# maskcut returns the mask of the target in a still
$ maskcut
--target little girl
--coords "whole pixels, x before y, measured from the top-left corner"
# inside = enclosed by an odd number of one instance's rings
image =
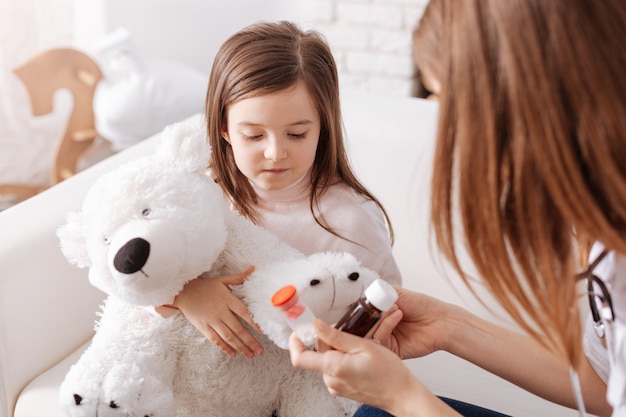
[[[357,180],[349,165],[343,136],[336,65],[329,47],[320,34],[314,31],[302,31],[292,22],[254,24],[236,33],[222,45],[215,58],[209,81],[206,103],[208,135],[213,152],[210,164],[212,175],[236,210],[305,254],[324,251],[340,251],[352,253],[367,267],[378,272],[382,278],[398,286],[402,280],[391,250],[393,234],[388,217],[381,203]],[[242,283],[250,270],[235,276],[190,281],[172,303],[213,343],[230,356],[239,352],[249,357],[262,353],[261,345],[243,324],[242,320],[255,327],[245,305],[230,292],[228,285]]]

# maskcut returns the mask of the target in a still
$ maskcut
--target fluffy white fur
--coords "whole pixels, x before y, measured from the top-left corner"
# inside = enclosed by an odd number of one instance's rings
[[[331,396],[327,391],[319,374],[293,368],[285,349],[290,330],[279,311],[270,305],[271,294],[284,285],[293,284],[298,288],[300,296],[317,316],[331,323],[336,321],[378,275],[365,268],[350,254],[322,253],[305,256],[264,230],[229,210],[219,188],[205,172],[210,150],[197,120],[167,128],[163,134],[162,144],[155,154],[126,164],[100,178],[86,196],[80,212],[70,214],[58,233],[65,256],[75,265],[89,268],[89,282],[107,293],[91,345],[68,373],[60,389],[60,403],[67,416],[215,417],[270,416],[275,412],[280,417],[327,417],[351,415],[359,405],[355,402]],[[265,353],[252,359],[227,356],[207,340],[179,312],[166,319],[155,314],[152,306],[167,303],[181,290],[186,282],[198,276],[209,277],[242,272],[252,264],[257,268],[244,284],[233,289],[246,303],[265,334],[257,336],[264,345]]]

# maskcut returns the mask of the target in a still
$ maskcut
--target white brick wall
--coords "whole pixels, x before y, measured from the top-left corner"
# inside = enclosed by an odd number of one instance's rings
[[[330,44],[338,64],[341,86],[346,87],[402,95],[411,95],[413,91],[414,66],[411,49],[411,33],[423,11],[428,0],[306,0],[305,19],[310,25],[324,34]]]

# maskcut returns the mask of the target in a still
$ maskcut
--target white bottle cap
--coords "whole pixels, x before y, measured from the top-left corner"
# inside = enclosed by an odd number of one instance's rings
[[[392,285],[381,279],[377,279],[367,287],[364,293],[367,300],[375,307],[382,312],[389,310],[397,300],[398,294]]]

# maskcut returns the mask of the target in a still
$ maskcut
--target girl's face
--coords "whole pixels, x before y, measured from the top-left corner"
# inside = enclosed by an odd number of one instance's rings
[[[237,168],[257,186],[265,190],[280,190],[286,188],[304,175],[312,166],[314,161],[320,134],[320,118],[313,101],[303,83],[299,83],[284,90],[262,96],[247,98],[232,104],[227,110],[227,123],[226,130],[222,132],[223,138],[230,143]]]

